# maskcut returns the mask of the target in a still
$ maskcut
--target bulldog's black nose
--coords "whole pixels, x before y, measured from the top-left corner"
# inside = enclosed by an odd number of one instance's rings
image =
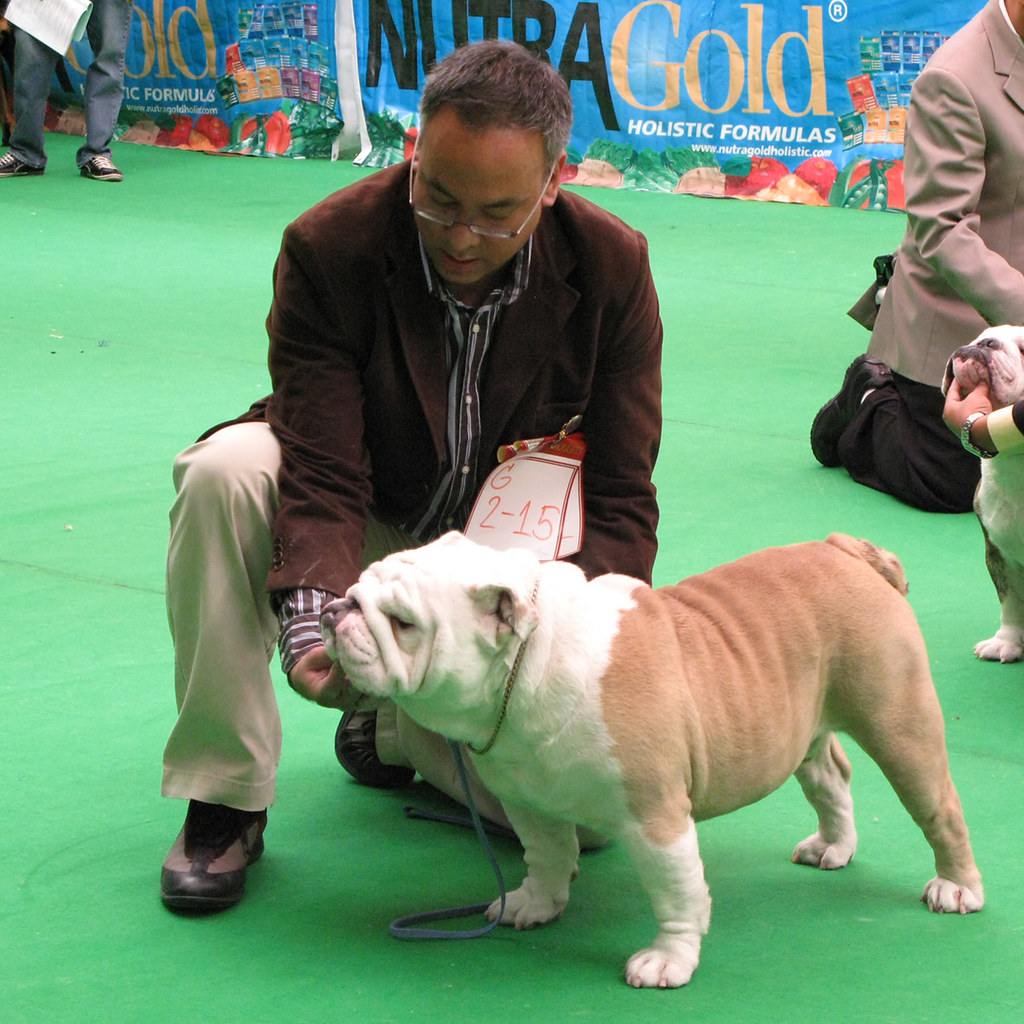
[[[954,352],[953,357],[962,362],[974,361],[987,366],[991,359],[994,350],[998,350],[998,340],[986,338],[970,345],[961,347]]]
[[[346,597],[333,600],[322,609],[320,619],[321,632],[334,634],[338,623],[343,617],[350,612],[358,610],[358,602],[352,598]]]

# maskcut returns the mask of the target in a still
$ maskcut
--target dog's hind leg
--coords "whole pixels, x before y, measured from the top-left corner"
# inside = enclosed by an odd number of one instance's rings
[[[920,771],[921,761],[904,763],[902,754],[886,761],[876,758],[900,799],[924,834],[935,855],[936,877],[927,883],[922,899],[932,911],[943,913],[952,912],[964,914],[981,909],[984,899],[981,877],[975,863],[959,798],[949,773],[945,749],[940,735],[928,743],[937,743],[938,753],[930,752],[933,759],[925,771]],[[921,744],[919,756],[924,757],[927,744]]]
[[[851,766],[836,736],[832,733],[826,733],[816,739],[804,761],[795,773],[805,795],[818,816],[818,831],[798,844],[792,856],[793,862],[829,870],[845,867],[853,857],[857,844],[857,835],[854,822],[853,803],[850,788]]]
[[[942,712],[925,661],[910,670],[904,680],[890,677],[884,691],[880,689],[877,695],[885,698],[863,712],[856,723],[851,723],[848,731],[883,772],[903,804],[925,836],[934,853],[936,877],[927,883],[922,899],[932,911],[966,913],[981,909],[984,899],[981,876],[975,863],[961,805],[949,769]]]

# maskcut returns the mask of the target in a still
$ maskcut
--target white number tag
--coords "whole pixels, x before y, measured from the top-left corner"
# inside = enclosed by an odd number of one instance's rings
[[[580,551],[583,537],[582,466],[585,444],[581,433],[548,439],[507,458],[489,475],[476,499],[464,532],[472,540],[499,550],[522,547],[532,550],[543,562],[563,558]]]

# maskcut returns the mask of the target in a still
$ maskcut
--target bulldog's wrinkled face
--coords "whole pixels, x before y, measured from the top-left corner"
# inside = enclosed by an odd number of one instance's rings
[[[1013,325],[1003,325],[987,329],[968,345],[956,350],[947,364],[942,389],[946,394],[955,376],[965,396],[981,383],[987,383],[994,409],[1004,407],[1024,398],[1024,328]]]
[[[321,631],[329,654],[337,661],[354,687],[368,695],[400,699],[415,693],[473,686],[506,669],[506,651],[517,648],[509,639],[524,640],[537,622],[532,595],[538,561],[524,552],[494,552],[453,532],[424,547],[394,554],[369,566],[343,597],[328,604],[321,614]]]

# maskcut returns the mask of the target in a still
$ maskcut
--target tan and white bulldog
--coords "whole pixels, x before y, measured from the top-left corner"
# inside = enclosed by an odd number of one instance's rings
[[[997,593],[1001,611],[1000,627],[993,637],[978,642],[973,649],[980,659],[1005,662],[1019,661],[1024,653],[1024,517],[1020,514],[1024,503],[1024,460],[1019,453],[1007,453],[997,458],[981,460],[981,480],[975,493],[974,508],[984,533],[986,564]],[[980,383],[987,383],[994,411],[1024,399],[1024,328],[1012,324],[988,328],[968,345],[955,351],[947,364],[943,386],[945,394],[955,376],[965,396]]]
[[[795,847],[794,862],[835,869],[850,862],[856,847],[849,764],[834,731],[849,733],[877,761],[933,848],[937,873],[921,897],[933,911],[967,913],[982,908],[983,890],[957,794],[948,770],[943,718],[929,671],[926,652],[896,556],[847,536],[763,551],[659,590],[622,575],[588,579],[566,562],[541,563],[524,551],[496,552],[451,533],[424,547],[373,563],[343,597],[326,607],[321,624],[326,644],[358,690],[390,698],[420,725],[468,744],[480,778],[502,802],[524,847],[528,873],[520,888],[508,894],[502,922],[523,930],[560,917],[577,869],[576,824],[622,838],[653,905],[660,930],[651,945],[630,957],[624,975],[633,987],[678,987],[690,981],[712,908],[693,823],[740,808],[771,793],[794,773],[818,817],[818,831]],[[498,900],[486,912],[492,921],[501,913]]]

